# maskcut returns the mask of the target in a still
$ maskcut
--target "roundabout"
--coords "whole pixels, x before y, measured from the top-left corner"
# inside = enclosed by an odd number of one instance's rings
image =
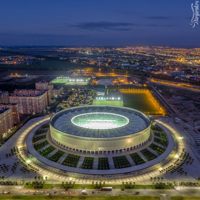
[[[75,179],[77,181],[91,181],[106,180],[113,183],[115,179],[124,180],[131,180],[136,181],[148,179],[153,176],[158,176],[166,172],[171,166],[178,165],[184,149],[184,142],[178,133],[171,127],[159,120],[153,122],[141,112],[127,108],[120,108],[104,106],[87,106],[68,109],[56,114],[51,119],[48,117],[35,123],[21,135],[17,142],[18,151],[18,155],[25,165],[32,168],[44,176],[56,180],[55,177],[59,177],[59,180]],[[109,128],[105,128],[108,124],[102,128],[97,126],[105,121],[110,120],[109,124]],[[84,125],[88,120],[95,124],[94,129]],[[69,122],[70,126],[66,130],[64,122]],[[77,133],[73,132],[78,129],[82,129]],[[69,117],[70,112],[70,120],[63,120]],[[54,138],[55,134],[58,134],[57,139]],[[136,122],[143,123],[138,125]]]

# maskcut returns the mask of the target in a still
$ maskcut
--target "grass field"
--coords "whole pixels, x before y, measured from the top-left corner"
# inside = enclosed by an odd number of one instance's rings
[[[180,197],[182,196],[179,196],[175,197],[171,197],[171,200],[200,200],[200,197],[188,196]]]
[[[85,79],[82,81],[79,79],[74,79],[66,77],[58,77],[54,79],[54,81],[53,79],[51,83],[56,84],[72,85],[78,85],[83,86],[88,84],[89,83],[89,79]]]
[[[165,114],[165,110],[164,109],[159,103],[157,100],[149,90],[145,89],[120,89],[120,91],[123,95],[123,98],[124,106],[136,109],[141,111],[147,114],[157,115],[161,115]]]
[[[80,199],[85,200],[120,200],[159,200],[159,197],[141,196],[114,196],[116,197],[110,196],[82,196],[76,197],[58,196],[39,196],[41,195],[33,196],[21,196],[3,195],[5,196],[0,196],[0,200],[47,200],[51,199],[56,200],[82,200]]]
[[[93,105],[100,105],[117,106],[121,107],[123,106],[133,108],[141,111],[147,114],[157,115],[161,115],[165,114],[165,110],[164,109],[159,103],[156,98],[152,95],[150,91],[146,89],[121,89],[120,91],[123,95],[123,101],[113,100],[95,100],[93,101]]]
[[[93,105],[104,105],[113,106],[117,106],[122,107],[123,105],[123,101],[113,100],[94,100],[93,103]]]

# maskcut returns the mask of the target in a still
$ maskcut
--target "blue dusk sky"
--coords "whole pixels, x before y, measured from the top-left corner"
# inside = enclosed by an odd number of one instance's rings
[[[196,0],[0,0],[0,45],[51,45],[74,46],[110,46],[143,45],[159,45],[183,47],[200,47],[200,25],[193,29],[190,23],[192,16],[191,4]]]

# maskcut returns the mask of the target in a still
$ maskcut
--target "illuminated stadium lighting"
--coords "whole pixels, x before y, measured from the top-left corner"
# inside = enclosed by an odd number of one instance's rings
[[[122,99],[119,97],[96,97],[96,100],[118,100],[118,101]]]
[[[134,109],[113,107],[109,106],[85,106],[81,107],[75,107],[67,109],[58,113],[50,119],[50,130],[46,130],[46,136],[49,144],[71,155],[74,160],[78,153],[77,164],[80,159],[90,156],[94,164],[94,159],[98,159],[103,157],[107,158],[111,157],[110,152],[112,152],[113,161],[123,153],[123,156],[129,156],[133,153],[141,152],[142,149],[147,149],[153,142],[151,139],[154,133],[151,129],[152,124],[149,118],[142,113]],[[39,127],[43,128],[44,122],[48,122],[46,117],[43,119],[35,122],[23,132],[17,140],[16,146],[21,147],[25,144],[29,144],[26,148],[18,148],[19,152],[18,156],[27,167],[37,169],[38,173],[45,179],[52,180],[65,180],[69,181],[76,180],[74,174],[86,174],[95,175],[95,180],[93,179],[86,180],[91,182],[96,180],[104,174],[107,180],[112,176],[117,175],[116,177],[119,177],[118,181],[124,181],[129,180],[134,181],[139,180],[143,181],[152,177],[160,176],[162,174],[173,164],[180,160],[180,155],[182,154],[184,146],[184,142],[177,139],[183,137],[176,132],[168,125],[158,120],[155,121],[161,129],[165,128],[170,131],[163,132],[167,138],[167,141],[172,142],[169,146],[163,147],[165,151],[155,155],[156,157],[153,162],[149,159],[144,163],[136,165],[134,163],[122,168],[117,167],[125,164],[121,162],[115,166],[108,163],[109,168],[104,169],[92,167],[90,168],[84,168],[80,165],[69,166],[62,163],[51,163],[51,160],[46,157],[49,160],[41,165],[44,160],[40,154],[35,154],[35,151],[40,152],[33,145],[33,139],[35,136],[35,128]],[[71,121],[73,117],[77,117],[79,115],[86,119],[86,114],[90,122],[95,124],[93,126],[99,126],[99,130],[84,129],[78,126],[75,126]],[[114,124],[116,118],[121,120],[120,116],[129,118],[129,123],[122,128],[110,129],[108,131],[102,130],[98,123],[108,123]],[[80,176],[76,181],[81,181],[85,180],[85,176]],[[99,113],[102,113],[110,117],[106,118],[103,116],[99,117]],[[59,169],[68,169],[66,175]],[[136,177],[134,172],[137,172],[139,169],[140,171]],[[91,114],[96,114],[95,118],[89,115]],[[27,155],[26,151],[30,151],[30,155]],[[174,135],[176,140],[172,143]],[[116,178],[112,180],[116,183]],[[102,161],[98,160],[96,161],[99,163]],[[137,129],[136,126],[141,124]],[[133,175],[129,176],[131,172]],[[124,174],[128,174],[128,177]]]
[[[91,78],[73,78],[63,76],[55,78],[52,82],[54,84],[64,84],[68,85],[68,84],[72,85],[70,84],[81,85],[87,85],[90,79]]]
[[[31,159],[26,159],[25,163],[26,162],[28,164],[32,163],[31,162]]]
[[[52,118],[50,122],[50,136],[55,144],[67,148],[76,149],[76,151],[93,151],[99,154],[102,150],[106,152],[111,151],[117,151],[121,149],[126,149],[135,148],[139,145],[141,146],[149,141],[151,134],[150,130],[151,126],[151,122],[149,118],[142,113],[136,110],[128,108],[115,107],[111,106],[84,106],[80,107],[75,107],[64,110],[59,112],[54,116]]]
[[[129,119],[126,117],[118,114],[102,112],[94,112],[90,113],[86,113],[75,116],[71,119],[71,122],[75,125],[83,128],[92,129],[112,129],[122,127],[128,124],[129,123]]]
[[[179,155],[177,154],[175,154],[174,158],[178,159],[179,157]]]

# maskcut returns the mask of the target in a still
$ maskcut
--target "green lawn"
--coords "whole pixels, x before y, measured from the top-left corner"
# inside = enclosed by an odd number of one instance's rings
[[[18,196],[10,195],[6,195],[4,196],[0,196],[0,200],[2,199],[3,200],[46,200],[50,199],[57,200],[82,200],[80,199],[89,200],[123,200],[159,200],[159,197],[141,196],[114,196],[116,197],[110,196],[82,196],[76,197],[58,196],[52,196],[54,197],[46,196],[39,196],[41,195],[33,196]]]
[[[152,104],[148,99],[146,95],[145,96],[145,92],[144,94],[123,94],[123,96],[124,106],[136,109],[141,111],[145,113],[155,113],[157,112],[157,108],[154,106]]]
[[[175,197],[171,197],[171,200],[200,200],[200,197],[188,196],[186,196],[182,197],[179,196]]]
[[[123,94],[123,98],[124,106],[136,109],[141,111],[147,114],[158,115],[165,115],[166,113],[164,108],[159,102],[152,92],[148,89],[144,88],[132,88],[124,89],[126,88],[122,88],[118,90]]]
[[[89,81],[89,79],[85,79],[84,81],[70,81],[70,79],[66,77],[61,77],[63,78],[56,78],[53,80],[52,81],[53,84],[57,84],[72,85],[82,85],[80,86],[88,85]]]
[[[113,106],[117,106],[122,107],[123,105],[123,101],[111,100],[94,100],[93,103],[93,105],[102,105]]]
[[[159,115],[163,114],[164,111],[163,108],[157,100],[155,96],[148,90],[146,88],[143,92],[143,89],[139,89],[134,92],[134,88],[132,92],[131,88],[130,91],[125,89],[120,89],[119,91],[121,92],[123,96],[123,100],[118,100],[120,101],[114,100],[96,100],[96,98],[93,102],[93,105],[102,105],[119,106],[123,106],[133,108],[142,112],[147,113],[145,114]]]

